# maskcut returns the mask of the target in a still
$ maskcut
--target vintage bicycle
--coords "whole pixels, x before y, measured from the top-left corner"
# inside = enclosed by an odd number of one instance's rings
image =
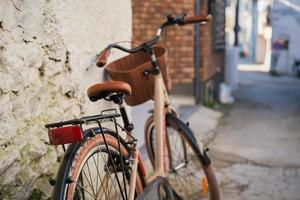
[[[114,80],[93,85],[88,89],[87,94],[92,103],[101,99],[113,102],[119,106],[119,110],[113,109],[103,110],[99,115],[91,116],[47,125],[50,143],[56,145],[62,145],[65,152],[55,179],[50,181],[54,185],[53,198],[61,200],[66,199],[114,199],[133,200],[140,194],[150,181],[159,176],[167,178],[172,186],[174,195],[178,199],[202,199],[219,200],[220,196],[217,181],[206,149],[198,142],[188,125],[180,120],[175,110],[169,106],[168,90],[169,90],[168,74],[165,59],[165,48],[156,45],[160,40],[164,30],[168,27],[176,25],[182,26],[188,24],[200,23],[204,24],[211,20],[210,16],[203,17],[199,16],[176,16],[168,15],[166,20],[158,29],[155,37],[131,49],[121,46],[117,43],[111,44],[101,52],[97,60],[97,66],[101,67],[105,65],[108,72]],[[126,112],[125,103],[132,106],[140,104],[150,99],[154,99],[154,109],[145,126],[145,142],[154,171],[152,175],[148,176],[139,151],[136,147],[138,141],[135,137],[133,124],[129,120]],[[130,54],[106,65],[110,52],[114,47]],[[66,149],[65,144],[70,144]]]

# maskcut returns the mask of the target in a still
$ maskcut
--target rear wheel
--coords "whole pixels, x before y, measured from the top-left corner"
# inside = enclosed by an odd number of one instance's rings
[[[211,165],[204,166],[196,151],[194,143],[190,138],[187,132],[190,131],[189,127],[173,115],[170,117],[166,118],[166,128],[167,168],[167,177],[172,187],[178,195],[184,199],[194,200],[204,199],[219,200],[220,198],[217,182],[216,178]],[[155,155],[154,132],[154,121],[152,116],[147,121],[145,129],[145,137],[148,154],[152,164],[154,166]]]
[[[53,198],[61,200],[66,199],[109,199],[113,200],[118,199],[128,199],[130,177],[131,171],[130,166],[126,165],[126,161],[125,161],[129,154],[128,150],[123,145],[119,143],[117,139],[111,135],[105,134],[105,140],[102,134],[98,134],[94,136],[87,138],[79,143],[74,144],[69,147],[60,166],[57,177],[57,181],[54,189]],[[143,189],[142,178],[138,172],[137,176],[136,193],[140,193]]]

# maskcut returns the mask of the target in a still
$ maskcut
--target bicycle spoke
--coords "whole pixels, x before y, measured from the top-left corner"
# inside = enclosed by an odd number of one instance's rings
[[[81,173],[80,178],[80,179],[82,186],[84,186],[83,183],[83,178]],[[82,189],[80,189],[82,193],[83,197],[84,200],[85,198],[84,190]]]
[[[107,163],[107,159],[104,159],[102,153],[100,153],[102,160],[103,163],[104,161],[105,168],[108,169]],[[110,196],[109,191],[108,193],[106,189],[105,195],[107,199],[107,195],[109,197]],[[100,150],[100,146],[97,142],[97,147],[100,152],[103,152],[101,151]],[[110,170],[107,170],[109,174],[110,178],[111,176]]]
[[[107,159],[109,158],[105,159],[104,158],[102,154],[103,153],[100,154],[105,165],[105,169],[106,168],[108,172],[110,177],[112,177],[112,175],[107,164]],[[104,194],[106,194],[106,197],[107,195],[110,196],[110,193],[109,192]],[[100,148],[98,144],[97,145],[98,150]],[[116,186],[115,181],[114,182],[114,186]],[[107,151],[109,151],[108,149]]]
[[[122,153],[120,143],[120,139],[121,138],[117,137],[118,142],[118,146],[120,154],[121,166],[122,170],[122,174],[123,182],[125,193],[126,200],[128,200],[127,193],[127,191],[125,179],[125,174],[124,167],[125,169]],[[118,132],[118,128],[117,124],[116,119],[114,119],[115,129],[117,134],[119,135]]]
[[[91,193],[82,186],[82,185],[75,181],[76,185],[78,186],[89,194],[93,197],[95,198],[93,199],[97,199],[97,197],[93,194]]]
[[[111,190],[113,186],[115,186],[115,181],[114,181],[114,185],[113,184],[111,184],[111,186],[109,187],[108,192],[109,194],[111,194]],[[111,181],[112,183],[113,181]],[[112,179],[111,179],[112,180]]]
[[[107,164],[108,157],[107,159],[104,158],[102,153],[100,153],[102,160],[105,166],[105,170],[106,168],[108,172],[110,177],[113,177],[110,175],[112,175]],[[107,195],[108,196],[110,200],[110,194],[106,189],[105,195],[107,199]],[[98,151],[101,152],[99,143],[97,141],[96,145],[97,144]],[[109,157],[110,156],[109,154],[110,150],[109,150],[107,145],[104,146],[106,146],[106,150],[108,151],[107,155],[108,154],[107,156]],[[114,181],[114,186],[116,186],[116,182],[115,184],[116,181]],[[101,134],[102,137],[104,137],[104,134]],[[100,127],[101,132],[102,132],[102,128]]]
[[[98,187],[97,196],[98,199],[102,197],[103,193],[104,192],[106,199],[109,195],[109,193],[107,193],[107,189],[109,180],[110,179],[110,175],[104,174],[106,175],[102,178],[104,179],[101,179],[101,186],[99,189]]]
[[[98,168],[99,164],[98,166],[95,160],[94,155],[93,158],[94,163],[97,173],[96,185],[96,189],[98,189],[98,178],[100,175]],[[97,152],[97,158],[99,156]]]
[[[100,195],[101,193],[100,191],[99,193],[99,189],[103,188],[106,199],[108,199],[108,195],[105,188],[107,187],[105,183],[103,183],[103,181],[101,177],[101,173],[100,175],[98,167],[99,165],[99,154],[103,155],[102,154],[101,150],[98,154],[97,152],[97,165],[95,159],[93,156],[93,160],[96,168],[97,174],[97,181],[96,185],[97,193],[96,195],[99,200],[99,194],[101,198],[102,195]],[[99,188],[98,180],[98,176],[100,180],[100,185],[101,187]]]
[[[80,198],[80,194],[77,187],[75,189],[75,195],[76,193],[79,198]]]
[[[92,188],[92,186],[88,179],[88,178],[84,170],[84,168],[82,168],[82,171],[86,179],[86,180],[91,188]],[[95,194],[94,193],[94,195],[95,195]]]
[[[110,151],[109,150],[106,140],[105,136],[103,132],[102,127],[99,121],[98,124],[101,130],[101,134],[102,133],[105,145],[108,150],[109,158],[112,162],[113,166],[114,173],[116,177],[117,181],[120,191],[120,192],[122,196],[123,200],[125,200],[124,195],[122,192],[120,182],[118,178],[116,170],[116,166],[113,158]]]
[[[104,158],[102,153],[100,154],[102,158],[102,159],[106,169],[107,169],[106,172],[107,173],[109,174],[107,176],[111,177],[108,179],[111,180],[111,187],[116,186],[116,182],[112,177],[112,175],[109,168],[107,164],[107,159]],[[111,195],[108,189],[103,189],[104,191],[104,195],[105,193],[106,198],[111,199],[110,195]],[[102,180],[100,175],[100,180],[102,187],[103,188],[107,188],[107,187],[106,183],[103,187],[103,181],[104,183],[103,178]]]
[[[172,143],[175,145],[171,146],[175,148],[174,151],[171,152],[173,152],[177,155],[180,155],[180,151],[181,153],[182,151],[177,149],[180,148],[176,145],[178,141],[178,139],[179,137],[181,141],[181,138],[179,134],[177,134],[177,135],[173,132],[175,131],[171,129],[168,130],[170,131],[171,130],[171,133],[173,134],[170,134],[171,141],[173,137],[172,136],[172,135],[176,135],[176,136],[174,137],[176,137],[175,142],[176,143]],[[177,147],[179,148],[176,148]]]
[[[93,182],[93,178],[92,178],[90,169],[89,164],[89,162],[85,163],[87,164],[88,171],[91,182],[91,188],[94,195],[96,196],[96,194],[94,190]]]

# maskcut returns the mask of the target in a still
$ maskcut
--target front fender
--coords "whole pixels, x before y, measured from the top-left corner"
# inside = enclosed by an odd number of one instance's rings
[[[171,113],[167,113],[166,116],[166,122],[171,124],[175,126],[173,127],[176,127],[181,136],[185,138],[189,143],[198,156],[204,166],[208,166],[212,163],[211,162],[206,152],[207,151],[202,148],[202,145],[199,146],[199,145],[192,131],[185,123],[181,121],[178,117]]]

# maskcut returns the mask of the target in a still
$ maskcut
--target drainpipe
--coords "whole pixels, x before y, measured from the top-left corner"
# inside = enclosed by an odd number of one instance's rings
[[[194,97],[196,105],[201,103],[201,88],[200,81],[201,83],[200,74],[200,67],[201,69],[200,62],[200,26],[201,25],[197,24],[195,26],[195,39],[194,58],[195,72],[194,87]],[[196,16],[200,16],[200,0],[196,0],[195,10],[195,14]]]
[[[238,35],[240,30],[239,21],[239,0],[237,0],[236,3],[236,11],[235,15],[236,14],[235,18],[235,22],[234,31],[235,35],[234,46],[236,46],[236,48],[239,44],[239,35]]]
[[[254,64],[256,61],[256,54],[257,44],[256,46],[257,41],[257,37],[258,21],[258,7],[257,2],[258,4],[257,0],[253,0],[252,9],[252,37],[251,35],[252,39],[252,57]]]

